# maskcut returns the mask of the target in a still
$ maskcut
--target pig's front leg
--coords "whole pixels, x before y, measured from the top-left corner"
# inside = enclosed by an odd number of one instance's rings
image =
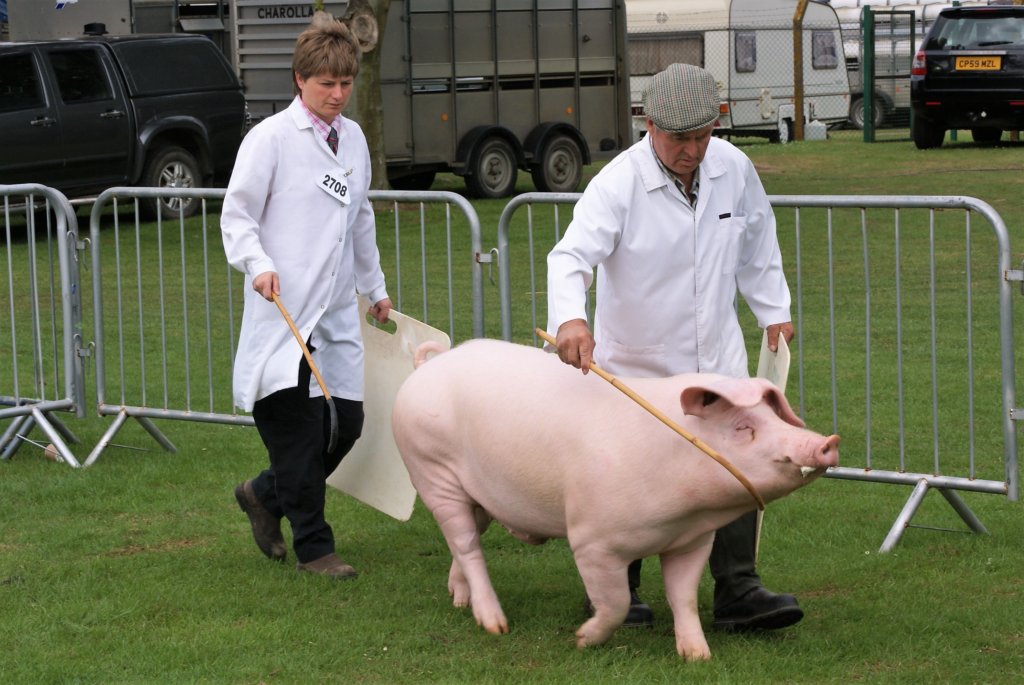
[[[427,503],[442,531],[453,557],[453,566],[449,575],[449,587],[455,606],[464,606],[467,600],[471,606],[476,622],[491,634],[509,633],[508,623],[489,579],[480,542],[480,527],[486,528],[486,523],[490,520],[486,513],[472,502],[446,501],[433,506]]]
[[[588,596],[594,608],[594,615],[576,630],[577,648],[604,643],[623,622],[629,610],[630,598],[628,586],[627,569],[628,562],[609,554],[591,550],[575,551],[575,559]]]
[[[698,612],[697,600],[699,583],[710,554],[714,534],[712,532],[684,551],[669,551],[661,554],[661,563],[667,598],[673,613],[677,653],[687,661],[704,660],[710,659],[711,654],[702,629]]]

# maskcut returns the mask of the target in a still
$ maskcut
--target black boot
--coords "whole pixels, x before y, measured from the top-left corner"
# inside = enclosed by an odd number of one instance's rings
[[[716,532],[710,559],[711,572],[715,580],[713,628],[730,631],[772,630],[792,625],[803,619],[803,612],[793,595],[773,593],[765,588],[755,570],[755,547],[757,511],[751,511]]]

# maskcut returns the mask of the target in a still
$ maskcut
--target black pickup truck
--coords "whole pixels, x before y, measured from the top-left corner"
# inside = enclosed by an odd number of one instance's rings
[[[117,185],[170,188],[202,187],[224,181],[230,173],[246,124],[246,108],[242,87],[226,58],[207,37],[193,34],[149,35],[120,36],[97,35],[67,40],[0,43],[0,184],[38,183],[58,189],[70,198],[85,197]],[[198,210],[197,199],[166,198],[147,200],[143,206],[148,216],[190,214]]]

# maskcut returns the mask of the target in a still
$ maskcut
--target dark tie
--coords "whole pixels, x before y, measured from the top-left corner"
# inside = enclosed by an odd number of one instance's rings
[[[331,127],[329,133],[327,137],[327,142],[332,151],[336,154],[338,146],[338,134],[335,128]]]

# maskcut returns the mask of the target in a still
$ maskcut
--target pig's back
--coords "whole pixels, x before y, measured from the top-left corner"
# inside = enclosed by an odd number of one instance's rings
[[[492,340],[472,340],[428,360],[407,379],[396,397],[393,416],[395,436],[420,495],[427,501],[431,492],[450,490],[453,480],[497,519],[517,531],[547,537],[564,536],[565,498],[573,492],[573,480],[594,456],[592,427],[603,423],[595,408],[603,405],[587,395],[605,392],[611,386],[562,363],[556,355],[536,348]]]

